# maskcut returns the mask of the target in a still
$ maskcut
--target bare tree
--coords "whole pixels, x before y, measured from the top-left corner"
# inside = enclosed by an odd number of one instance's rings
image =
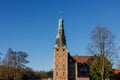
[[[12,54],[11,55],[12,51],[12,50],[13,49],[9,48],[5,56],[5,57],[2,62],[4,63],[2,63],[4,67],[5,66],[7,67],[3,69],[5,69],[4,72],[5,70],[6,80],[9,80],[11,76],[10,72],[11,74],[10,70],[11,72],[10,68],[11,69],[10,67],[12,66],[12,58],[11,60]]]
[[[97,57],[96,61],[95,61],[91,64],[91,68],[94,68],[92,67],[96,68],[96,70],[99,72],[95,75],[99,74],[100,77],[101,75],[101,80],[106,80],[104,79],[110,76],[108,75],[109,76],[105,75],[108,74],[111,69],[111,67],[112,63],[111,63],[114,57],[112,56],[114,56],[116,52],[114,44],[114,38],[115,38],[112,32],[105,27],[102,27],[98,26],[92,31],[91,36],[91,42],[88,47],[89,53],[94,54],[92,55],[97,55],[96,59]],[[90,70],[92,74],[91,74],[92,76],[95,71],[92,71],[95,69],[92,70]],[[108,69],[109,67],[109,70],[106,71],[106,69]]]
[[[25,67],[25,63],[26,65],[29,61],[25,59],[28,57],[28,54],[24,52],[18,51],[16,55],[16,61],[17,65],[16,66],[18,71],[18,75],[20,76],[18,76],[21,80],[23,76],[23,71],[24,73],[23,68]]]
[[[6,72],[6,79],[9,80],[10,78],[14,78],[14,80],[22,80],[23,74],[22,76],[23,70],[22,69],[26,66],[24,65],[28,63],[28,60],[25,59],[28,57],[27,53],[19,51],[18,52],[14,51],[10,48],[9,48],[6,55],[5,54],[5,58],[3,60],[3,66],[4,66],[8,67],[4,69],[7,69],[5,70]]]

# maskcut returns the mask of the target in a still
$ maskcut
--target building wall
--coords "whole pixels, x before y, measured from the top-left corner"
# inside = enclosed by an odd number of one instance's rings
[[[68,80],[68,50],[65,48],[55,48],[54,51],[54,72],[53,76],[54,80]]]
[[[78,65],[76,66],[78,66],[77,70],[78,74],[78,77],[89,77],[89,68],[88,64],[84,63],[78,63]]]
[[[70,64],[69,62],[68,69],[68,79],[71,80],[76,80],[76,76],[75,78],[76,75],[75,64],[76,63],[72,62]]]
[[[68,52],[67,48],[55,48],[54,51],[54,67],[53,80],[90,80],[89,77],[88,73],[89,71],[88,72],[89,69],[87,64],[78,63],[78,62],[71,57],[68,53]],[[86,70],[87,68],[87,72]]]

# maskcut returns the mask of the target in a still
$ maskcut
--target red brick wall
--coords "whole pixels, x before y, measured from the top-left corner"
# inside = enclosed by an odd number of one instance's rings
[[[68,50],[65,48],[55,48],[54,51],[54,72],[53,77],[54,79],[52,80],[68,80]]]

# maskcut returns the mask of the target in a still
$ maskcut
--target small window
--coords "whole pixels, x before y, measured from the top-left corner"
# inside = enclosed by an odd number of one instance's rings
[[[63,72],[63,76],[65,76],[65,72]]]
[[[58,68],[58,64],[56,64],[56,68]]]
[[[63,54],[64,56],[64,51]]]
[[[55,60],[58,61],[58,59]]]
[[[84,68],[84,71],[87,72],[87,68]]]
[[[56,49],[56,51],[59,51],[59,49]]]
[[[70,62],[72,62],[72,59],[70,59]]]
[[[64,57],[63,60],[64,61],[65,61]]]
[[[64,63],[63,65],[63,69],[65,67]]]
[[[58,53],[55,54],[58,55]]]
[[[58,76],[58,72],[56,72],[56,76]]]
[[[80,68],[79,70],[80,72],[83,71],[83,68]]]

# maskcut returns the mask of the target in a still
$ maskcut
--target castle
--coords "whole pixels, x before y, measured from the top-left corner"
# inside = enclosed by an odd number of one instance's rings
[[[89,67],[87,63],[92,56],[72,56],[69,54],[66,42],[66,38],[64,32],[64,22],[62,18],[59,19],[58,32],[56,38],[56,40],[54,48],[54,67],[53,80],[90,80],[89,73]]]

